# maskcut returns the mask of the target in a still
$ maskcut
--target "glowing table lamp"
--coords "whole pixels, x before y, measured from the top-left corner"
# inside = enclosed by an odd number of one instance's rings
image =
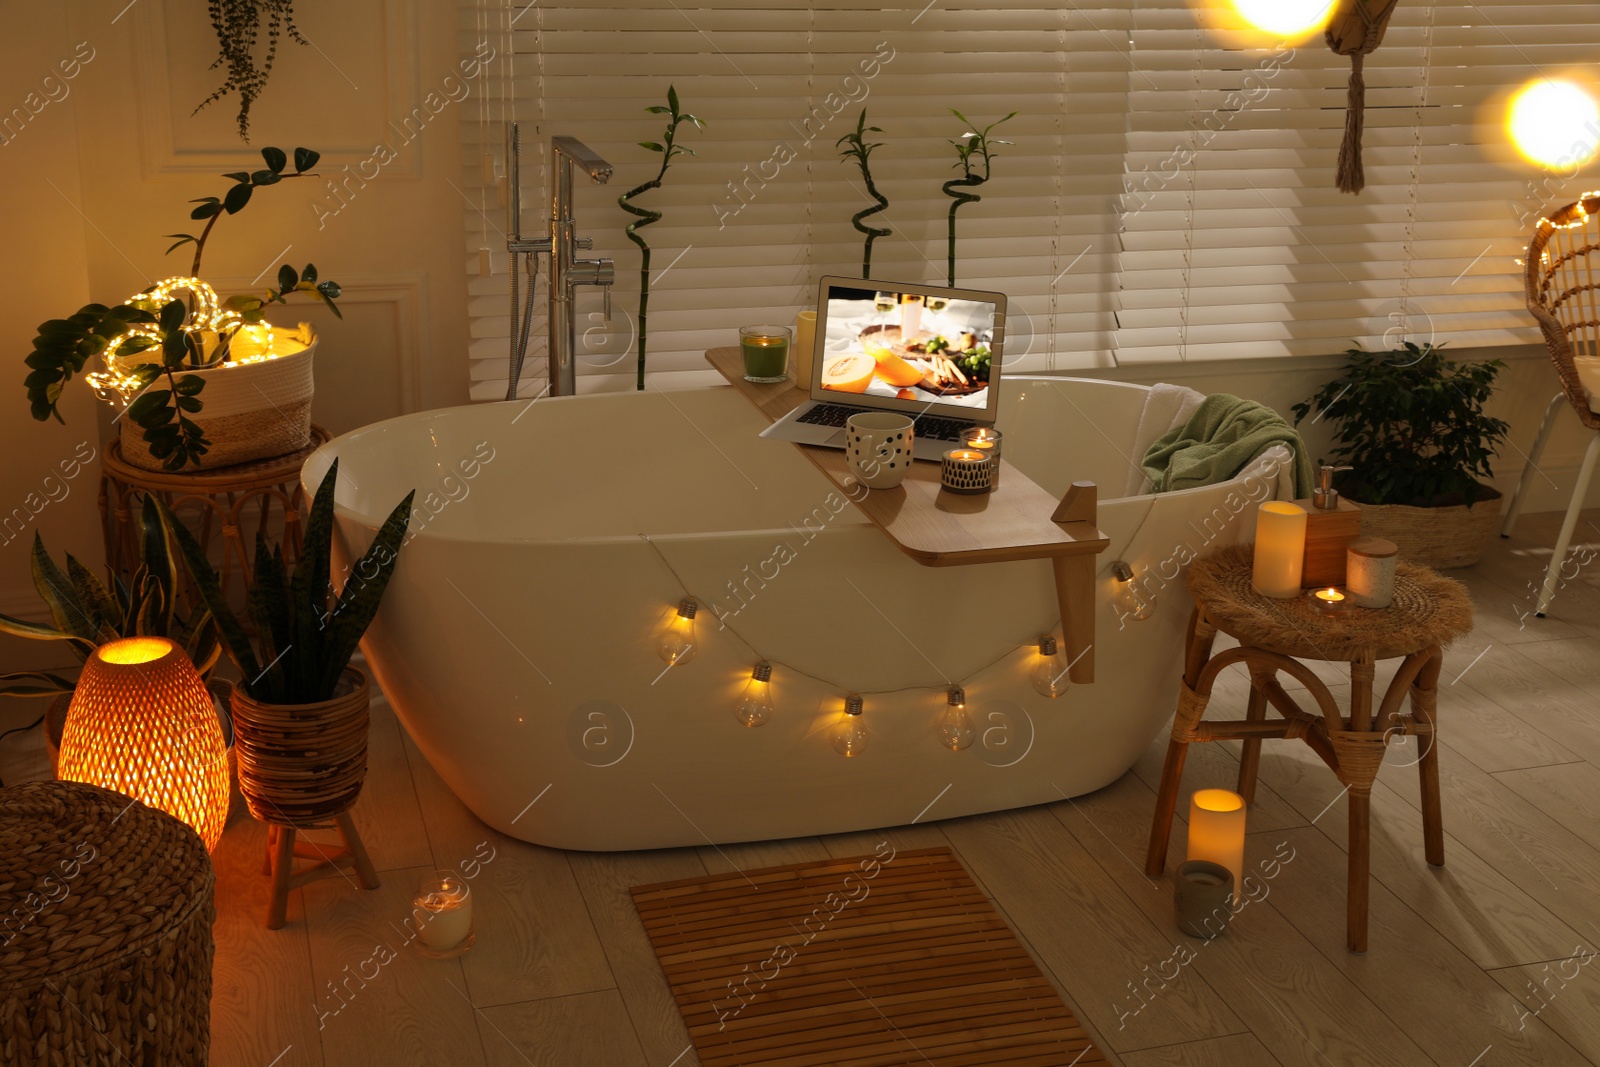
[[[1241,795],[1228,790],[1211,788],[1198,790],[1192,795],[1188,829],[1188,860],[1208,860],[1226,869],[1232,874],[1235,899],[1240,899],[1246,822],[1246,805]]]
[[[174,816],[196,830],[210,851],[220,838],[228,812],[230,788],[224,740],[212,696],[185,653],[165,637],[132,637],[104,644],[91,653],[74,690],[61,743],[59,777],[114,790]]]

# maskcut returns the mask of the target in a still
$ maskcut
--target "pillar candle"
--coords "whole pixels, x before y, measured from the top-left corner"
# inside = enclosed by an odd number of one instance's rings
[[[1225,789],[1201,789],[1192,794],[1188,831],[1187,860],[1207,860],[1227,869],[1232,876],[1235,894],[1239,893],[1242,882],[1243,856],[1246,816],[1245,802],[1239,794]]]
[[[794,329],[794,344],[793,357],[791,361],[797,386],[803,389],[809,389],[812,375],[813,361],[813,353],[817,315],[816,310],[803,310],[797,313]]]
[[[1259,505],[1254,550],[1252,585],[1258,593],[1272,598],[1292,599],[1301,596],[1307,515],[1304,509],[1292,502],[1270,501]]]

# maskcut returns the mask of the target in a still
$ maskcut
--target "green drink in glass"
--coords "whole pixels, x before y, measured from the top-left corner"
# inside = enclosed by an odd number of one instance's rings
[[[787,381],[788,356],[792,331],[787,326],[755,325],[740,328],[740,343],[744,365],[744,379],[753,383],[770,384]]]

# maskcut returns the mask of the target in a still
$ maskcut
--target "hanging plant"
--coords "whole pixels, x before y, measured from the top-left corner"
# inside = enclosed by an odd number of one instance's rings
[[[859,168],[868,194],[877,203],[856,213],[851,220],[853,227],[865,235],[862,265],[862,279],[871,277],[872,246],[875,239],[892,235],[892,229],[868,226],[862,221],[869,216],[886,210],[890,202],[877,189],[870,171],[869,158],[872,150],[884,144],[865,142],[865,132],[883,132],[879,127],[866,127],[866,111],[864,107],[859,116],[856,130],[841,137],[835,144],[845,146],[840,154],[845,160],[854,159]]]
[[[286,33],[291,40],[303,45],[307,43],[294,22],[293,0],[209,0],[208,11],[219,45],[219,55],[208,69],[226,69],[225,82],[195,108],[195,113],[235,91],[239,97],[238,125],[241,139],[249,143],[249,110],[264,89],[273,67],[280,37]],[[266,55],[258,66],[255,52],[265,21]]]
[[[1015,111],[975,132],[977,126],[958,110],[951,108],[951,112],[969,128],[960,138],[950,142],[956,149],[958,157],[957,166],[962,169],[962,177],[944,182],[941,190],[953,200],[948,213],[948,287],[956,287],[956,212],[962,205],[982,200],[979,195],[965,191],[984,184],[991,176],[992,146],[1013,142],[990,138],[990,133],[996,126],[1016,116]],[[975,173],[975,160],[981,160],[982,175]]]
[[[1325,32],[1325,39],[1332,52],[1352,57],[1352,71],[1348,82],[1345,130],[1337,163],[1336,184],[1340,191],[1355,194],[1364,189],[1364,174],[1361,152],[1361,145],[1364,126],[1364,57],[1379,46],[1398,0],[1337,0],[1337,6]]]
[[[640,219],[625,227],[626,237],[641,249],[640,286],[637,353],[637,390],[645,389],[647,333],[647,313],[649,290],[651,250],[649,244],[635,231],[662,219],[663,213],[632,205],[631,199],[649,190],[658,189],[674,156],[680,153],[694,155],[692,149],[674,143],[678,128],[682,122],[690,122],[697,128],[704,128],[704,121],[681,110],[675,88],[669,85],[666,106],[656,105],[645,108],[647,113],[670,115],[662,142],[639,142],[640,147],[662,155],[660,168],[654,178],[633,188],[618,198],[619,207]]]

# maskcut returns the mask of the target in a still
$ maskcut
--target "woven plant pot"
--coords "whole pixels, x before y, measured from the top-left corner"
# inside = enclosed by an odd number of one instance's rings
[[[192,417],[211,443],[200,463],[206,470],[289,454],[306,447],[311,439],[311,406],[313,395],[313,360],[318,338],[306,327],[309,342],[305,349],[272,359],[227,365],[206,370],[179,372],[179,376],[196,375],[207,382],[199,395],[203,409]],[[122,458],[131,465],[151,471],[163,471],[162,462],[151,455],[141,427],[128,418],[119,419]]]
[[[362,788],[366,769],[370,689],[366,675],[356,667],[346,667],[334,697],[324,702],[300,705],[261,704],[235,686],[231,701],[240,790],[252,815],[263,822],[288,826],[308,826],[324,823],[352,808]]]
[[[1472,566],[1478,562],[1499,525],[1501,509],[1501,494],[1490,486],[1480,486],[1481,496],[1470,506],[1462,505],[1428,508],[1399,505],[1371,505],[1352,500],[1361,510],[1361,530],[1363,535],[1380,537],[1396,543],[1400,559],[1442,569]]]

